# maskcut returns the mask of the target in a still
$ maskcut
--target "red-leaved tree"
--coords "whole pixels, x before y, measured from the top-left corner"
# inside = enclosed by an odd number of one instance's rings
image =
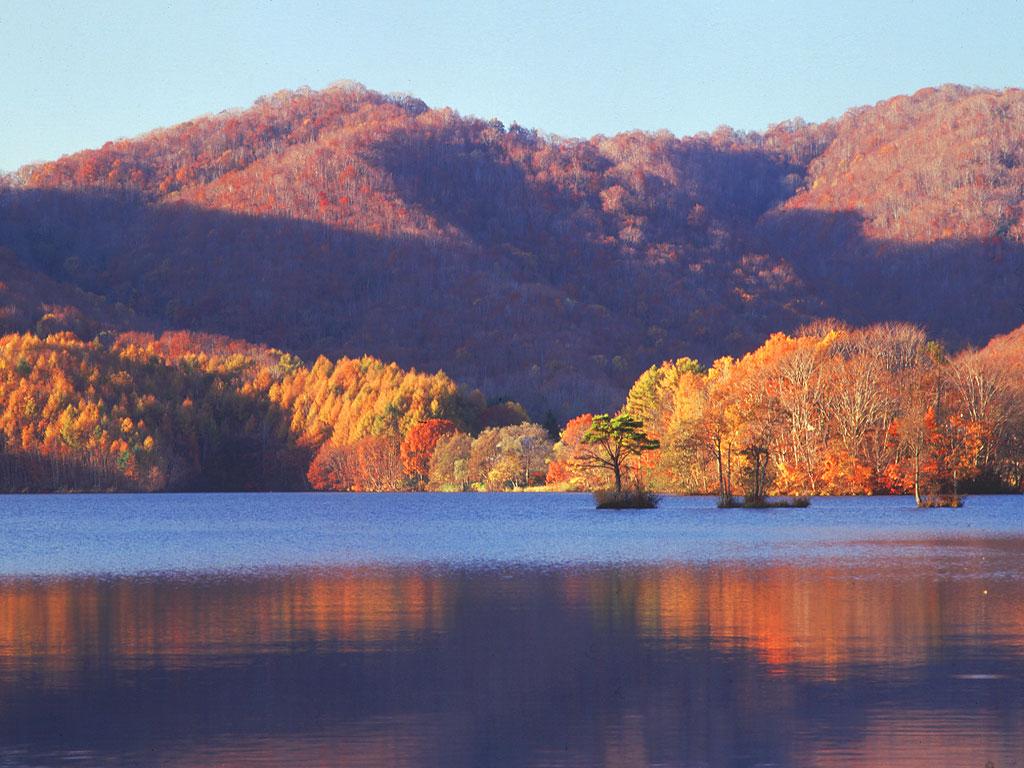
[[[429,419],[415,425],[409,430],[401,444],[401,460],[406,472],[419,487],[423,486],[429,473],[430,461],[440,437],[455,433],[457,429],[455,423],[447,419]]]

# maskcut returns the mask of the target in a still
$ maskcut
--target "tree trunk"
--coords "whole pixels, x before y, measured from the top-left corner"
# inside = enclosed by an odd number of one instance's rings
[[[716,452],[719,480],[719,495],[723,502],[726,501],[726,489],[725,485],[721,447],[719,443]]]
[[[920,486],[920,450],[916,450],[914,456],[914,490],[915,500],[918,507],[921,507]]]

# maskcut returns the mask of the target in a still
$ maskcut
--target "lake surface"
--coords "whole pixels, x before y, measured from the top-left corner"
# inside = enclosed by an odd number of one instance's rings
[[[284,495],[0,496],[0,768],[19,766],[845,766],[1024,766],[1024,498],[973,496],[962,510],[918,510],[905,498],[817,499],[805,510],[719,511],[710,499],[666,499],[656,511],[598,512],[587,496],[564,494],[302,494]]]

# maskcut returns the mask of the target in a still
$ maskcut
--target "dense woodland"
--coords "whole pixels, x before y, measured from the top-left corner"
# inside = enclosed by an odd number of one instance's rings
[[[1024,93],[945,86],[855,109],[820,126],[793,120],[757,133],[728,129],[681,139],[665,132],[569,139],[433,108],[410,96],[384,96],[351,83],[323,90],[282,91],[244,110],[221,113],[16,171],[0,183],[0,331],[42,334],[68,329],[86,341],[100,330],[217,333],[284,350],[306,359],[373,356],[423,370],[444,370],[468,387],[521,402],[536,420],[550,409],[563,422],[582,412],[615,410],[636,377],[654,362],[686,356],[704,361],[751,351],[772,331],[790,332],[816,318],[837,317],[855,326],[897,321],[917,324],[955,350],[1024,325],[1021,192],[1024,179]]]
[[[950,356],[917,327],[892,323],[855,330],[834,322],[819,322],[794,335],[774,334],[757,350],[739,359],[722,358],[706,371],[687,358],[652,368],[640,377],[628,396],[625,411],[645,421],[648,431],[662,442],[661,450],[644,457],[647,482],[665,491],[760,496],[766,491],[778,494],[876,494],[880,493],[955,494],[969,488],[983,491],[1024,490],[1024,334],[1019,330],[984,347]]]
[[[108,334],[84,343],[68,331],[42,338],[29,334],[0,338],[0,488],[7,490],[295,490],[308,488],[309,465],[322,445],[357,441],[364,436],[401,436],[415,424],[433,418],[451,417],[464,429],[475,427],[490,414],[479,396],[465,396],[448,377],[405,371],[372,358],[345,359],[332,363],[320,357],[310,369],[288,354],[218,337],[173,332],[158,338],[142,333]]]
[[[427,375],[368,357],[331,361],[321,356],[310,367],[288,353],[220,337],[187,333],[103,333],[87,343],[67,330],[44,337],[12,333],[0,339],[0,490],[472,490],[511,490],[543,485],[560,490],[608,487],[613,478],[587,460],[586,435],[595,415],[583,413],[563,426],[532,424],[518,402],[488,402],[479,391],[466,392],[443,373]],[[892,324],[853,329],[836,322],[819,322],[793,335],[776,334],[743,358],[720,358],[709,369],[686,357],[651,367],[637,380],[621,408],[661,445],[625,467],[623,482],[675,493],[744,494],[756,483],[771,493],[844,494],[1024,490],[1024,330],[998,338],[982,349],[950,355],[915,326]]]

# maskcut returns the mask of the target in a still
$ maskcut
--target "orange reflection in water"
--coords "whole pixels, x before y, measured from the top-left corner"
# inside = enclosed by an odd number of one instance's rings
[[[725,764],[739,749],[785,765],[911,765],[996,763],[1020,757],[1022,723],[1013,672],[968,665],[990,659],[1024,669],[1024,584],[1019,577],[1022,542],[977,541],[933,558],[934,546],[901,545],[846,566],[824,560],[764,564],[575,569],[511,573],[373,569],[307,570],[188,578],[12,580],[0,583],[0,682],[0,716],[39,704],[40,712],[63,707],[66,725],[91,706],[117,704],[122,717],[147,700],[133,691],[137,681],[155,687],[156,702],[179,701],[190,712],[211,699],[201,677],[210,676],[242,711],[195,737],[180,715],[170,718],[157,747],[169,765],[486,765],[481,746],[517,746],[525,765]],[[308,649],[340,655],[305,667],[289,656]],[[122,674],[122,670],[200,670],[195,675]],[[262,656],[251,676],[233,675],[240,660]],[[31,723],[11,730],[29,744]],[[301,717],[281,725],[295,706]],[[95,669],[117,672],[94,679]]]
[[[841,675],[850,664],[884,662],[888,668],[927,660],[952,632],[968,645],[975,636],[997,641],[1014,653],[1024,652],[1024,586],[1018,580],[989,578],[984,569],[953,574],[930,562],[909,559],[839,568],[826,563],[733,567],[674,566],[623,572],[608,569],[556,574],[522,588],[527,592],[556,588],[566,606],[611,618],[644,638],[669,644],[705,638],[722,649],[755,651],[768,666],[805,665],[826,676]],[[12,580],[0,583],[0,666],[31,666],[37,673],[58,674],[77,668],[91,658],[112,659],[129,666],[158,658],[163,665],[192,664],[205,659],[309,645],[335,650],[384,648],[447,630],[453,603],[470,584],[442,571],[324,570],[205,578]]]
[[[615,583],[596,584],[579,579],[566,581],[565,599],[577,607],[588,601],[602,606],[605,613],[633,616],[638,634],[661,643],[686,642],[706,638],[723,650],[755,651],[766,665],[781,668],[796,664],[815,670],[822,677],[842,676],[852,664],[884,663],[888,669],[921,663],[940,650],[952,634],[962,643],[997,641],[1006,651],[1024,656],[1024,583],[1003,577],[1000,562],[1016,570],[1024,557],[1019,544],[1008,550],[1005,543],[977,541],[962,551],[958,567],[914,557],[913,543],[882,560],[841,567],[824,563],[702,568],[672,566],[643,572],[631,580],[608,572],[601,578]]]
[[[189,665],[243,653],[273,652],[305,644],[337,650],[388,647],[423,634],[444,631],[447,597],[444,579],[414,572],[384,573],[377,571],[309,571],[270,576],[147,580],[113,579],[16,580],[0,583],[0,667],[29,667],[45,676],[69,672],[94,659],[113,659],[119,665],[149,664],[158,659],[164,666]]]

